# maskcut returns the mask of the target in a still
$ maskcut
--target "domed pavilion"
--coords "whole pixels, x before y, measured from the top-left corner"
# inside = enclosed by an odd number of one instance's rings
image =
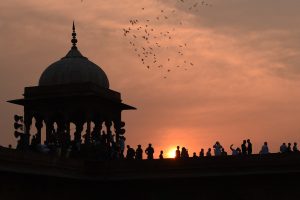
[[[106,74],[100,67],[83,56],[78,49],[74,23],[73,22],[72,47],[65,57],[55,62],[45,69],[40,78],[38,86],[32,87],[25,87],[24,92],[24,98],[8,101],[11,103],[24,106],[24,134],[28,136],[26,142],[29,146],[30,140],[30,136],[34,135],[38,144],[42,143],[41,138],[43,123],[46,128],[45,144],[49,144],[54,131],[64,136],[61,137],[71,138],[70,125],[72,122],[76,128],[73,141],[80,144],[82,140],[84,126],[86,128],[84,139],[85,143],[91,142],[91,134],[96,132],[100,134],[103,128],[106,133],[115,134],[116,143],[125,132],[123,128],[125,124],[121,119],[121,112],[124,110],[134,110],[135,108],[122,102],[120,93],[113,90],[109,89],[109,81]],[[33,119],[35,120],[36,133],[31,133],[31,127]]]

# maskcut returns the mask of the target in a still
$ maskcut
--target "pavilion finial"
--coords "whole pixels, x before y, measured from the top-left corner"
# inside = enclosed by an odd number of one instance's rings
[[[75,26],[75,24],[73,20],[73,24],[72,31],[73,29],[72,36],[72,40],[71,40],[73,47],[72,45],[72,49],[77,49],[76,45],[78,41],[76,37],[77,33],[76,35]]]

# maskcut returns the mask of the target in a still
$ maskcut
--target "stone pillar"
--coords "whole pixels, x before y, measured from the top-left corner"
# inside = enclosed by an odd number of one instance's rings
[[[25,128],[24,131],[24,135],[23,135],[21,140],[23,141],[21,142],[24,147],[29,146],[30,142],[30,132],[32,121],[33,116],[30,113],[27,109],[24,109],[24,124]]]
[[[91,141],[95,143],[96,141],[99,142],[100,140],[101,135],[102,123],[104,122],[100,121],[93,121],[94,123],[94,127],[91,133]]]
[[[48,145],[50,141],[51,135],[53,131],[54,127],[54,123],[51,119],[47,118],[45,121],[46,125],[46,137],[45,144]]]
[[[37,130],[36,139],[38,144],[41,144],[41,132],[43,125],[43,121],[41,117],[35,117],[36,121],[35,126]]]
[[[75,122],[76,128],[76,130],[74,134],[74,139],[75,143],[81,143],[81,134],[83,130],[83,127],[84,123],[82,122]]]
[[[91,130],[91,122],[89,119],[87,122],[87,126],[85,138],[85,144],[90,144]]]
[[[109,144],[111,141],[112,133],[111,129],[112,123],[110,120],[106,120],[105,122],[107,137],[107,143]]]

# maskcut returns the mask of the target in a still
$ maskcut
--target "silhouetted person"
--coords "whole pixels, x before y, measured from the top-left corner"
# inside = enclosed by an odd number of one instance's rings
[[[221,155],[223,156],[227,156],[227,153],[223,147],[221,150]]]
[[[145,151],[146,155],[147,153],[147,158],[148,160],[152,160],[153,158],[154,150],[152,146],[152,144],[149,144],[146,150]]]
[[[134,149],[129,146],[131,145],[127,145],[127,152],[126,159],[131,160],[133,160],[135,156],[135,150]]]
[[[135,152],[135,159],[138,160],[142,160],[143,155],[143,151],[140,144],[139,146],[138,144],[138,146]]]
[[[242,154],[243,155],[247,155],[247,149],[246,144],[246,140],[243,140],[243,142],[241,146]]]
[[[160,151],[159,159],[164,159],[163,155],[163,151]]]
[[[124,136],[120,136],[119,139],[119,143],[120,153],[120,157],[123,158],[124,158],[125,143],[126,138]]]
[[[232,155],[237,155],[237,153],[236,149],[233,148],[233,144],[231,144],[230,149],[232,151]]]
[[[196,152],[194,152],[193,155],[194,156],[191,158],[196,159],[198,158],[196,154]]]
[[[179,159],[181,154],[180,149],[180,148],[181,147],[177,146],[175,159]]]
[[[237,149],[233,148],[233,143],[230,147],[230,148],[232,152],[233,157],[234,156],[242,154],[241,153],[241,149],[239,148],[235,148]]]
[[[283,143],[280,147],[280,152],[282,153],[286,153],[287,152],[287,148],[286,143]]]
[[[207,157],[211,157],[211,148],[208,148],[208,150],[206,154]]]
[[[269,152],[269,150],[267,142],[264,142],[264,144],[261,149],[260,154],[268,154]]]
[[[299,152],[297,145],[297,143],[295,141],[293,147],[293,152]]]
[[[213,147],[214,149],[215,156],[220,156],[221,155],[221,151],[222,147],[218,141],[217,141]]]
[[[247,154],[250,155],[252,154],[252,144],[249,138],[247,141]]]
[[[291,153],[292,151],[291,147],[291,143],[288,143],[287,149],[287,153]]]
[[[182,147],[181,154],[181,158],[188,158],[189,157],[187,149],[184,147]]]
[[[200,157],[204,157],[204,151],[203,147],[200,151],[199,156]]]

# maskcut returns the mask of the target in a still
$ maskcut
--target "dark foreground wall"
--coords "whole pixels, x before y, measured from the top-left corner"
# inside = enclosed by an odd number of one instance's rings
[[[159,180],[111,181],[104,182],[100,181],[85,181],[43,176],[6,173],[1,173],[0,199],[42,199],[46,200],[59,199],[127,199],[201,199],[206,200],[234,199],[243,200],[262,199],[266,200],[291,198],[296,199],[300,199],[299,179],[299,174],[287,174],[279,176],[265,175],[238,176],[234,177],[213,177],[197,179],[188,178],[186,179],[167,179]]]
[[[19,155],[12,152],[6,159],[0,154],[0,199],[39,199],[43,200],[64,199],[166,199],[201,199],[205,200],[236,199],[240,200],[257,199],[300,199],[300,157],[296,155],[289,156],[273,155],[264,158],[256,156],[249,158],[213,158],[209,159],[176,161],[175,160],[130,162],[125,161],[105,162],[91,162],[58,160],[57,158],[48,158],[31,155]]]

